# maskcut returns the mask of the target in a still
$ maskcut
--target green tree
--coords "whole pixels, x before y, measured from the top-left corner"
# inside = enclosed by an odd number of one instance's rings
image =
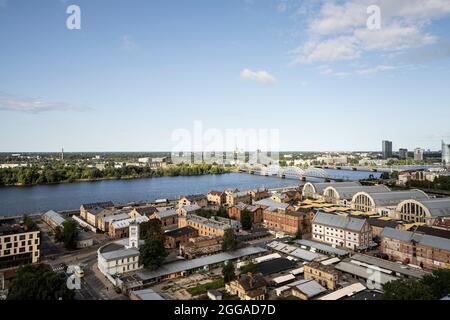
[[[303,233],[302,235],[302,230],[299,228],[296,233],[295,235],[295,239],[300,240],[302,239]]]
[[[36,223],[32,218],[28,216],[24,216],[23,222],[24,226],[27,231],[35,231],[39,230],[39,229]]]
[[[250,212],[246,210],[243,210],[241,213],[240,217],[240,221],[243,229],[246,230],[250,230],[252,227],[252,217]]]
[[[419,281],[412,279],[400,279],[386,283],[383,287],[384,292],[382,296],[382,300],[433,300],[434,298],[433,293],[430,287],[426,285]]]
[[[10,300],[73,300],[75,295],[74,291],[67,288],[66,281],[67,280],[51,270],[49,266],[39,264],[41,265],[26,265],[19,268],[16,277],[12,282],[10,291],[7,299]]]
[[[226,252],[229,251],[233,251],[235,250],[239,247],[240,243],[236,236],[235,232],[232,228],[228,228],[230,229],[225,230],[222,243],[222,251]]]
[[[66,221],[62,224],[62,228],[58,226],[55,230],[55,240],[58,242],[63,242],[66,249],[72,250],[76,249],[76,246],[78,238],[78,226],[76,222],[71,220],[67,220],[69,221]]]
[[[151,219],[148,221],[140,224],[140,235],[141,239],[145,240],[149,239],[162,241],[164,240],[164,236],[163,234],[161,221],[157,219]]]
[[[167,256],[167,252],[164,246],[162,241],[158,240],[150,239],[146,239],[144,244],[139,249],[140,253],[139,260],[140,258],[140,263],[144,265],[144,267],[150,270],[155,270],[159,268],[162,264],[164,260]]]
[[[435,271],[431,274],[424,276],[421,280],[422,283],[430,288],[435,299],[440,299],[450,293],[450,270],[441,269]]]
[[[222,274],[224,278],[224,283],[228,283],[235,279],[236,279],[235,268],[233,264],[234,263],[229,262],[225,264],[224,265],[222,269]]]

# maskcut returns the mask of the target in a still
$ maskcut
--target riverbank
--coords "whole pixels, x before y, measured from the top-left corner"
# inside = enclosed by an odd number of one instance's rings
[[[135,166],[125,166],[120,168],[108,167],[102,170],[90,167],[73,165],[69,166],[61,165],[50,165],[13,168],[0,169],[0,187],[24,187],[40,185],[66,184],[84,182],[93,182],[109,180],[128,180],[161,177],[195,176],[223,174],[228,173],[235,172],[235,168],[216,165],[207,164],[189,165],[172,165],[162,168],[155,168]]]

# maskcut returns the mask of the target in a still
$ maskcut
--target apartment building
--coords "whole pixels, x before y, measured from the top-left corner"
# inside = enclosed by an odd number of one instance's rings
[[[0,223],[0,270],[5,269],[14,268],[26,264],[35,263],[39,261],[40,255],[40,231],[27,231],[24,226],[21,225],[14,222],[7,222],[3,223]]]
[[[336,290],[339,277],[339,273],[335,270],[333,266],[328,265],[324,265],[318,262],[310,262],[304,266],[304,279],[309,280],[311,279],[316,281],[322,286],[332,291]]]
[[[313,240],[347,248],[352,250],[369,248],[372,242],[372,233],[371,228],[366,219],[364,219],[348,216],[343,216],[332,214],[330,214],[319,211],[316,214],[312,222],[312,240]]]

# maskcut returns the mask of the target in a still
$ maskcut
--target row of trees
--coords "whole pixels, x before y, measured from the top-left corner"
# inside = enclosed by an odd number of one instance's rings
[[[147,166],[143,167],[135,166],[124,166],[116,169],[112,163],[106,166],[104,170],[99,169],[82,165],[65,165],[58,163],[48,163],[41,166],[35,165],[26,167],[10,168],[0,169],[0,186],[24,185],[47,184],[66,182],[71,182],[83,180],[135,178],[171,176],[189,176],[213,174],[221,174],[230,172],[230,168],[222,166],[209,164],[189,165],[184,164],[166,168],[153,169]]]

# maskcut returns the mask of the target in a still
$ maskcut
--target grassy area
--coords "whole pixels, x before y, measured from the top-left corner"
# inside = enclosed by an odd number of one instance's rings
[[[224,283],[223,279],[219,279],[205,284],[200,284],[195,287],[194,287],[187,289],[188,293],[192,295],[193,296],[201,295],[207,293],[208,290],[218,289],[224,287]]]

